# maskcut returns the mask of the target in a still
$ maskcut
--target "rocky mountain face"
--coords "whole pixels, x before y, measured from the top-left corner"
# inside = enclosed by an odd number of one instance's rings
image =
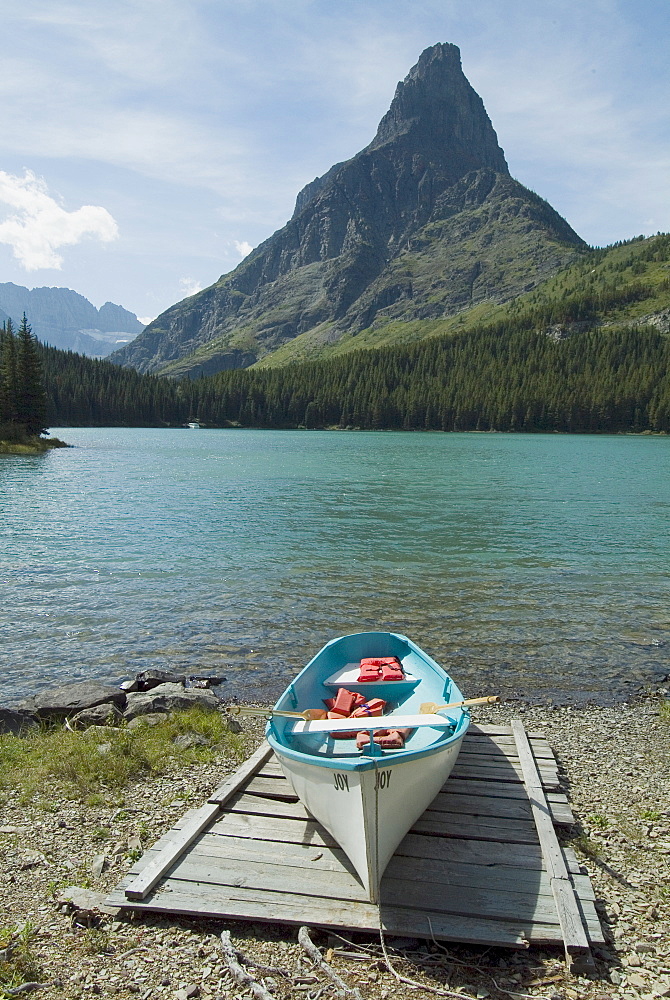
[[[54,347],[72,351],[93,357],[105,357],[141,333],[144,328],[135,315],[122,307],[107,301],[99,310],[83,296],[67,288],[46,287],[31,289],[11,283],[0,283],[0,322],[4,318],[2,313],[11,318],[16,329],[25,313],[37,339]]]
[[[337,164],[299,192],[293,218],[218,283],[170,308],[147,327],[142,335],[112,356],[113,361],[147,372],[186,375],[247,366],[282,350],[288,360],[312,354],[322,346],[373,327],[451,316],[485,300],[501,302],[527,290],[570,262],[584,245],[567,223],[543,200],[513,180],[484,105],[463,74],[458,47],[440,43],[426,50],[398,88],[371,144],[350,160]]]

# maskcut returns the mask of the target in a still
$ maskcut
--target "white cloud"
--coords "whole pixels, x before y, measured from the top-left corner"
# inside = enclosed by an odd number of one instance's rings
[[[86,205],[72,212],[66,210],[49,194],[46,182],[27,169],[22,178],[0,170],[0,203],[15,211],[0,222],[0,243],[11,245],[15,257],[26,271],[42,269],[61,269],[63,258],[56,252],[60,247],[75,245],[88,236],[107,242],[117,239],[119,234],[117,224],[109,212],[101,206]]]
[[[180,284],[182,297],[188,297],[202,290],[202,284],[196,279],[187,277],[180,279]]]
[[[236,250],[242,258],[246,257],[253,250],[253,246],[245,240],[241,242],[236,240],[234,244]]]
[[[137,318],[139,322],[145,326],[149,325],[153,320],[155,317],[148,316],[146,317],[142,317],[138,316]]]

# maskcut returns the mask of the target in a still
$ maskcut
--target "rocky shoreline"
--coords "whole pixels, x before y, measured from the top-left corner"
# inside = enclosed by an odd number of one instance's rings
[[[99,905],[130,868],[134,859],[239,765],[235,756],[221,754],[214,764],[176,763],[169,773],[138,780],[119,793],[92,804],[60,799],[55,786],[51,805],[46,788],[39,801],[21,802],[18,793],[5,792],[0,810],[0,927],[25,927],[41,984],[38,996],[71,999],[92,996],[174,1000],[236,998],[246,994],[231,976],[218,935],[228,930],[252,977],[275,997],[329,998],[338,992],[297,942],[297,929],[276,925],[109,914]],[[660,717],[661,699],[651,698],[613,708],[536,707],[516,702],[472,709],[473,722],[506,722],[519,717],[529,732],[543,732],[555,752],[577,822],[564,838],[575,850],[594,887],[607,944],[595,949],[597,973],[591,980],[567,974],[560,951],[533,948],[525,952],[437,945],[419,940],[388,940],[389,954],[394,971],[430,993],[476,998],[541,997],[553,1000],[605,1000],[670,996],[670,722]],[[364,935],[342,938],[313,931],[312,937],[350,990],[358,989],[363,1000],[404,1000],[410,987],[388,969],[378,940]],[[262,722],[246,720],[242,736],[247,755],[262,740]],[[166,710],[153,702],[144,721]],[[146,693],[155,698],[161,684],[176,682],[160,680]],[[211,692],[197,687],[184,690],[214,697]],[[76,897],[73,885],[92,894]],[[131,725],[142,724],[138,713]]]

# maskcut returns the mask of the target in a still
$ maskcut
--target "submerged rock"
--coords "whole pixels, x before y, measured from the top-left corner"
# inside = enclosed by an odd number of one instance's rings
[[[172,672],[158,669],[148,669],[137,674],[135,680],[137,684],[136,690],[143,692],[150,690],[167,683],[172,684],[184,684],[186,678],[184,674],[176,674]]]

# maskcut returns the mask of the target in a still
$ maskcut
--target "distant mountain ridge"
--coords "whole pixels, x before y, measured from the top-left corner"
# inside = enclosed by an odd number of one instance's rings
[[[439,43],[426,50],[398,88],[372,142],[353,158],[335,165],[300,191],[292,219],[248,256],[234,271],[160,315],[134,343],[114,353],[112,361],[146,372],[192,375],[271,362],[286,353],[286,360],[308,358],[325,345],[384,324],[453,316],[483,301],[502,302],[532,288],[574,260],[586,245],[550,205],[512,178],[483,103],[463,74],[458,47]]]
[[[144,326],[134,314],[119,305],[107,301],[99,310],[83,296],[67,288],[45,287],[30,289],[10,282],[0,284],[0,322],[9,316],[17,327],[24,312],[37,339],[52,346],[94,357],[105,357],[124,343],[129,342],[143,330]]]

